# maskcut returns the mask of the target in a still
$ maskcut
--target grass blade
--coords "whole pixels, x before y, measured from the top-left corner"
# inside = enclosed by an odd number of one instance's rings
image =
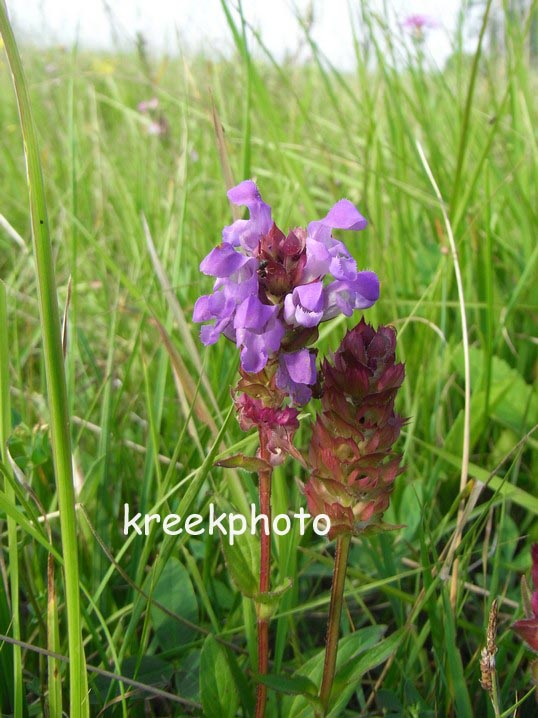
[[[87,683],[81,625],[75,505],[73,484],[72,459],[66,385],[55,277],[40,156],[29,96],[19,53],[3,1],[0,5],[0,28],[16,94],[25,153],[33,243],[39,294],[40,317],[43,340],[43,349],[50,415],[50,425],[55,475],[59,502],[64,565],[70,667],[70,718],[83,718],[89,715]]]
[[[19,555],[17,537],[17,526],[13,517],[8,517],[8,545],[10,569],[11,611],[12,632],[15,639],[20,640],[19,581]],[[4,349],[0,354],[0,456],[5,466],[9,466],[7,451],[7,441],[11,432],[11,414],[9,388],[9,373],[8,352]],[[13,644],[13,713],[15,718],[21,718],[23,714],[24,694],[22,668],[22,659],[20,647]],[[0,281],[0,347],[8,347],[7,310],[6,289],[4,283]],[[14,505],[15,501],[15,492],[10,482],[6,480],[5,485],[6,499]]]

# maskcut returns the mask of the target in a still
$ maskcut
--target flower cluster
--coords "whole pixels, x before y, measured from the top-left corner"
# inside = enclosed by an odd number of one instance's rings
[[[311,222],[306,229],[296,228],[285,235],[273,222],[271,208],[262,199],[253,180],[246,180],[230,190],[227,195],[232,203],[249,208],[249,219],[240,219],[223,229],[222,242],[208,254],[199,266],[202,272],[215,278],[213,293],[199,298],[194,306],[193,321],[208,322],[201,330],[201,341],[207,345],[215,343],[222,334],[240,348],[241,366],[245,372],[260,373],[268,363],[275,363],[275,379],[277,387],[289,395],[295,404],[302,405],[310,399],[316,379],[315,353],[307,346],[317,338],[317,325],[340,314],[351,316],[354,310],[370,307],[379,297],[379,282],[375,272],[358,271],[356,263],[344,244],[332,236],[332,229],[361,230],[368,224],[352,203],[344,199],[335,204],[323,219]]]
[[[527,608],[527,618],[516,621],[511,627],[523,641],[524,640],[533,651],[538,652],[538,543],[532,545],[531,553],[532,555],[532,579],[534,590],[530,598],[530,604]]]
[[[309,454],[309,462],[312,473],[304,488],[310,512],[314,515],[325,514],[331,518],[331,538],[339,534],[364,532],[379,527],[383,512],[387,509],[394,480],[401,471],[400,456],[392,452],[392,447],[399,435],[404,420],[394,412],[394,401],[405,374],[403,363],[395,363],[396,334],[393,328],[383,326],[376,330],[362,320],[357,326],[346,334],[332,361],[325,360],[322,365],[323,386],[322,409],[314,425]]]

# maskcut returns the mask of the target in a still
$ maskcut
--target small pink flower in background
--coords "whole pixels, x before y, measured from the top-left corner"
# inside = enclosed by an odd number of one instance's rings
[[[434,18],[425,14],[411,14],[404,19],[402,24],[403,28],[411,33],[414,40],[420,42],[424,40],[427,30],[438,28],[440,23]]]
[[[440,25],[437,20],[429,15],[419,13],[408,15],[403,22],[403,26],[408,29],[422,32],[426,29],[430,28],[431,29],[436,28]]]
[[[531,550],[532,560],[532,580],[534,589],[530,599],[530,606],[527,614],[527,618],[519,620],[512,624],[512,628],[518,635],[532,650],[538,653],[538,543],[534,543]]]
[[[166,133],[167,129],[163,122],[157,121],[150,121],[146,128],[147,135],[158,136],[162,135]]]
[[[159,105],[159,101],[157,97],[153,97],[148,100],[144,100],[138,103],[137,108],[139,112],[144,113],[153,110],[157,109]]]
[[[160,102],[156,96],[149,99],[138,102],[137,109],[141,114],[148,115],[143,121],[147,135],[154,136],[166,136],[169,132],[169,125],[167,120],[160,108]]]

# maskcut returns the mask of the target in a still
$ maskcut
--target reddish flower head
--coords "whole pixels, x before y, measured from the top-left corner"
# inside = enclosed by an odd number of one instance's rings
[[[381,327],[377,330],[362,321],[345,336],[332,362],[325,360],[322,365],[323,394],[321,399],[323,411],[318,416],[313,429],[309,457],[312,473],[304,489],[310,512],[315,515],[325,513],[331,518],[331,538],[341,533],[358,533],[382,527],[381,518],[388,505],[394,480],[401,471],[400,456],[392,452],[392,447],[399,435],[404,420],[394,412],[395,395],[404,378],[404,365],[395,363],[396,332],[390,327]]]
[[[534,543],[531,548],[532,562],[532,579],[534,591],[531,596],[530,605],[530,611],[527,618],[516,621],[511,627],[518,635],[533,651],[538,652],[538,543]]]

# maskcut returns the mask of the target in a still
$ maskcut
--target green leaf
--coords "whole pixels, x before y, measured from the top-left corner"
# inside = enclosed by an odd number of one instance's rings
[[[283,582],[272,589],[272,590],[265,593],[256,592],[255,599],[257,602],[269,605],[276,605],[283,594],[290,589],[293,584],[292,579],[288,577]]]
[[[470,448],[473,449],[483,432],[490,417],[495,415],[495,409],[510,392],[512,388],[512,383],[509,379],[502,382],[491,387],[489,402],[489,410],[486,416],[486,394],[485,390],[473,390],[470,406],[471,419],[470,422]],[[460,452],[463,442],[464,418],[464,410],[462,409],[458,414],[447,435],[444,444],[444,448],[452,453]]]
[[[288,577],[279,585],[272,590],[267,592],[261,593],[258,591],[253,597],[256,603],[256,610],[259,618],[271,618],[276,611],[279,605],[281,597],[285,592],[291,588],[292,584],[292,579]]]
[[[189,652],[186,656],[182,657],[180,665],[174,677],[175,686],[179,695],[184,698],[199,702],[199,677],[201,654],[201,650],[197,649]]]
[[[270,463],[257,457],[250,457],[243,454],[236,454],[232,456],[215,462],[215,465],[224,468],[237,468],[256,473],[263,471],[272,470]]]
[[[259,538],[248,531],[234,537],[234,543],[230,544],[228,536],[221,536],[221,543],[226,564],[233,583],[240,592],[245,596],[252,598],[257,596],[259,588],[259,577],[260,545]],[[219,506],[223,507],[223,502],[217,499]]]
[[[351,687],[353,693],[356,687],[356,685],[363,675],[385,661],[391,656],[398,647],[403,636],[403,629],[400,629],[363,653],[360,658],[353,657],[353,659],[347,662],[337,673],[334,680],[334,689],[337,694],[344,695],[346,687]],[[337,706],[344,707],[339,698],[331,713],[335,710]]]
[[[233,718],[237,711],[239,704],[238,692],[228,660],[227,651],[212,635],[208,635],[203,645],[200,664],[200,694],[205,718]]]
[[[133,678],[146,685],[161,687],[167,686],[173,674],[173,666],[158,656],[145,655],[140,662],[136,656],[127,657],[122,664],[122,675]]]
[[[405,485],[402,491],[399,505],[397,513],[397,518],[406,522],[401,535],[402,539],[411,542],[423,520],[423,502],[424,488],[422,482],[412,482]]]
[[[153,590],[153,598],[171,612],[191,623],[196,623],[198,619],[198,607],[195,594],[189,574],[177,558],[172,557],[168,561]],[[151,619],[160,647],[165,650],[174,649],[192,640],[197,634],[195,630],[173,616],[168,614],[152,603],[150,610]]]
[[[522,430],[527,432],[532,426],[534,417],[538,416],[538,393],[534,387],[527,384],[519,372],[499,357],[493,356],[491,362],[491,414],[494,419],[518,432]],[[471,346],[469,351],[471,374],[471,385],[477,388],[481,387],[483,383],[484,368],[486,364],[484,350]],[[453,358],[454,364],[459,375],[464,376],[462,349],[458,349]],[[509,389],[495,402],[494,398],[494,391],[496,387],[501,387],[508,385]]]
[[[328,716],[336,717],[347,704],[352,694],[357,689],[357,684],[365,673],[384,662],[396,651],[404,634],[404,629],[400,629],[376,645],[372,646],[358,658],[354,656],[337,672],[333,686],[333,694],[336,698]]]
[[[310,679],[305,676],[298,675],[290,676],[268,674],[270,675],[256,675],[255,677],[258,682],[277,692],[292,695],[300,695],[313,697],[317,696],[317,687]]]
[[[144,655],[140,660],[135,656],[130,656],[122,662],[120,672],[122,676],[134,679],[148,686],[164,688],[168,685],[173,675],[173,665],[167,662],[158,656]],[[93,689],[90,695],[91,703],[102,708],[105,697],[109,694],[109,700],[113,700],[121,695],[119,682],[114,681],[111,691],[111,683],[108,677],[97,675],[94,680]]]
[[[386,629],[384,625],[366,627],[340,639],[338,644],[337,671],[341,670],[349,661],[354,661],[362,654],[378,643]],[[284,699],[282,714],[289,718],[312,718],[312,704],[303,694]],[[304,676],[316,686],[320,684],[322,675],[325,655],[326,650],[322,649],[299,669],[293,676]],[[346,689],[346,704],[354,688]]]

